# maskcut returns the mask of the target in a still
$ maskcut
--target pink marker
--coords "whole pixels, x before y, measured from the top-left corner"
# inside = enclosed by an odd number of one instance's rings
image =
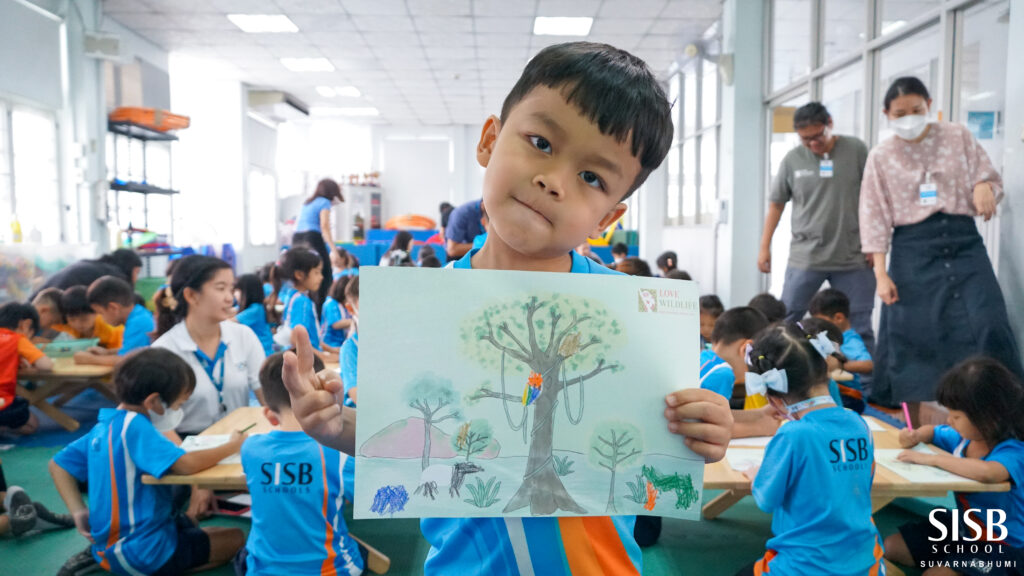
[[[906,402],[902,402],[902,406],[904,413],[907,427],[909,431],[913,432],[913,428],[910,415],[908,406]]]

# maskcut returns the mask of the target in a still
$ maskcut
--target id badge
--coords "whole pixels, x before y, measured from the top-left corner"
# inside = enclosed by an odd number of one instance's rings
[[[833,161],[829,159],[824,159],[820,161],[819,168],[819,178],[833,178]]]
[[[924,182],[919,187],[919,205],[924,206],[932,206],[937,204],[937,185],[933,182]]]

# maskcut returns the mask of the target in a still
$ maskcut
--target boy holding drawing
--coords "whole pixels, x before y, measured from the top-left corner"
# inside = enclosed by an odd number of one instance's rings
[[[671,108],[661,87],[642,60],[610,46],[583,42],[549,46],[533,58],[505,102],[500,117],[487,118],[477,150],[478,161],[485,167],[483,207],[489,217],[490,232],[484,245],[452,264],[453,268],[615,274],[572,250],[589,236],[596,238],[626,211],[623,202],[664,159],[672,138]],[[642,574],[641,552],[633,536],[634,516],[611,517],[447,518],[421,520],[421,529],[432,547],[424,566],[427,574]],[[341,408],[335,395],[342,389],[337,381],[314,374],[311,351],[304,331],[298,330],[297,354],[285,355],[284,380],[291,394],[293,410],[304,430],[321,442],[352,454],[355,410]],[[663,408],[669,430],[684,437],[685,444],[712,463],[723,457],[733,423],[727,399],[709,390],[685,389],[667,395]]]

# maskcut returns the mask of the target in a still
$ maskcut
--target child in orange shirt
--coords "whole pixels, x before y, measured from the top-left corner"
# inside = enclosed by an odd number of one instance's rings
[[[39,314],[32,305],[13,302],[9,302],[0,306],[0,431],[10,430],[19,434],[30,434],[36,431],[38,424],[37,418],[29,411],[29,403],[23,398],[16,396],[16,385],[19,366],[31,366],[43,370],[52,370],[53,361],[28,340],[39,329]]]
[[[90,306],[87,299],[87,288],[83,286],[76,286],[65,290],[61,298],[61,305],[66,321],[64,325],[54,325],[55,329],[62,331],[77,339],[84,339],[95,338],[99,339],[99,346],[108,350],[120,350],[122,342],[123,327],[114,327],[106,323]]]

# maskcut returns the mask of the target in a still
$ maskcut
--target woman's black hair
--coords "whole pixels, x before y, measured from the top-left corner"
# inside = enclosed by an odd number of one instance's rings
[[[236,279],[235,288],[240,291],[239,306],[239,311],[244,311],[254,304],[263,304],[264,297],[263,286],[258,276],[254,274],[245,274],[240,276]]]
[[[667,251],[658,256],[656,263],[659,269],[669,271],[677,269],[678,257],[674,251]]]
[[[332,201],[336,199],[340,202],[344,202],[340,187],[337,182],[332,179],[326,178],[319,181],[313,194],[305,200],[304,204],[309,204],[317,198],[322,197]]]
[[[129,354],[115,369],[113,379],[118,399],[125,404],[140,405],[150,394],[157,393],[166,405],[170,406],[184,394],[193,392],[196,384],[195,374],[189,365],[177,354],[167,349],[150,347]]]
[[[827,365],[824,359],[811,344],[808,334],[796,325],[780,323],[770,326],[764,330],[754,339],[747,362],[752,372],[762,374],[773,369],[785,371],[788,385],[788,392],[783,394],[769,388],[766,393],[770,396],[783,398],[791,402],[806,399],[811,388],[817,385],[824,384],[828,382]]]
[[[1008,439],[1024,440],[1024,419],[1020,416],[1024,408],[1024,388],[1020,380],[1002,364],[996,360],[985,356],[974,356],[961,362],[949,370],[942,378],[937,388],[936,399],[943,406],[949,409],[963,411],[991,448]]]
[[[178,320],[184,319],[188,312],[188,304],[184,296],[184,289],[189,288],[197,292],[201,290],[203,285],[210,281],[219,270],[232,268],[229,264],[223,260],[214,257],[201,255],[191,255],[180,259],[171,281],[171,298],[166,302]]]
[[[329,293],[329,297],[333,299],[340,305],[344,305],[345,301],[345,290],[347,285],[353,277],[345,275],[347,276],[342,276],[331,285]]]
[[[408,231],[402,230],[397,232],[388,250],[390,252],[397,249],[398,250],[409,251],[409,244],[413,239],[413,235]]]
[[[887,91],[884,98],[884,110],[889,111],[891,102],[900,96],[909,95],[916,95],[920,96],[926,101],[930,99],[930,96],[926,86],[919,78],[912,76],[906,76],[895,79]]]
[[[321,267],[321,260],[319,255],[311,249],[304,247],[296,247],[286,251],[278,268],[281,274],[281,279],[295,281],[296,279],[296,273],[301,272],[308,274],[312,269]]]
[[[124,273],[125,280],[132,284],[133,272],[135,268],[141,268],[143,264],[140,257],[135,251],[128,249],[118,249],[110,253],[100,257],[99,261],[115,266]]]

